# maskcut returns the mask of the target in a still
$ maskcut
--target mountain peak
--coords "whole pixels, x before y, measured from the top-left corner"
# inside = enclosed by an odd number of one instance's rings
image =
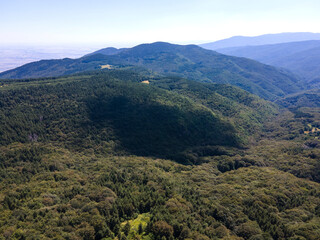
[[[147,43],[138,45],[132,48],[132,50],[137,49],[148,49],[156,51],[158,50],[163,51],[171,51],[176,49],[189,48],[200,48],[199,46],[195,45],[186,45],[172,44],[172,43],[157,41],[159,42]]]
[[[125,50],[126,50],[126,48],[116,49],[118,48],[110,47],[106,47],[108,48],[104,48],[88,54],[83,57],[85,57],[97,54],[110,55],[118,54],[119,53]]]

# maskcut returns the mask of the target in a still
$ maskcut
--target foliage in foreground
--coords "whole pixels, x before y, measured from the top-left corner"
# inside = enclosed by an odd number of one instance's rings
[[[320,235],[320,185],[272,168],[262,167],[248,167],[222,173],[218,169],[215,161],[197,166],[184,166],[167,160],[130,157],[103,156],[90,153],[77,153],[49,145],[35,144],[14,144],[2,150],[1,161],[6,163],[1,169],[1,206],[0,233],[4,238],[19,239],[98,239],[108,238],[137,239],[208,239],[318,239]],[[133,219],[128,230],[125,223],[128,219]],[[143,224],[139,231],[139,223]]]

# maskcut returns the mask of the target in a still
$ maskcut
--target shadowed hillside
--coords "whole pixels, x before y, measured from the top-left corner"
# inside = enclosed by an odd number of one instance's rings
[[[219,106],[210,108],[193,101],[186,96],[141,83],[139,79],[147,77],[128,72],[110,72],[110,74],[106,73],[78,76],[68,78],[24,81],[8,81],[9,84],[4,84],[1,93],[1,132],[0,139],[2,144],[9,144],[13,142],[27,142],[31,141],[49,142],[54,141],[69,147],[79,149],[86,147],[98,148],[104,146],[109,149],[113,144],[111,151],[123,151],[142,156],[152,156],[175,159],[184,163],[189,163],[196,160],[183,157],[184,152],[192,151],[198,147],[223,146],[236,147],[242,146],[249,131],[244,134],[241,138],[238,136],[240,128],[236,129],[231,121],[222,117],[228,115],[220,112]],[[29,87],[25,88],[20,85]]]

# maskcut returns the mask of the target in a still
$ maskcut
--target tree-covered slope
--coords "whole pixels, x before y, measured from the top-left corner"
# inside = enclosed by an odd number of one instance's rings
[[[165,90],[158,87],[142,83],[141,80],[149,77],[125,71],[113,71],[106,73],[74,76],[69,78],[34,80],[7,81],[3,83],[0,94],[1,114],[1,129],[0,140],[2,145],[18,142],[55,142],[71,148],[93,148],[108,149],[113,152],[126,152],[137,155],[165,157],[188,163],[194,160],[183,157],[185,153],[201,147],[207,148],[208,151],[216,151],[214,146],[240,147],[245,143],[245,138],[252,133],[244,124],[236,127],[233,122],[237,117],[231,118],[232,109],[226,111],[218,105],[226,104],[227,99],[219,99],[220,104],[209,106],[198,101],[194,95],[192,100],[185,94]],[[269,106],[272,111],[265,113],[257,111],[257,115],[253,114],[253,126],[259,127],[255,121],[261,121],[258,116],[271,116],[276,110],[272,105],[261,100],[262,105]],[[242,95],[242,90],[230,88],[230,92],[238,92]],[[250,125],[251,121],[241,120]],[[161,78],[153,81],[160,83]],[[237,100],[230,100],[236,104]],[[164,85],[164,81],[160,84]],[[211,90],[213,94],[215,90]]]
[[[294,92],[302,87],[298,84],[298,80],[286,73],[271,67],[256,62],[241,58],[233,58],[192,45],[182,46],[159,42],[159,43],[140,45],[117,55],[113,56],[115,62],[122,60],[124,64],[129,64],[143,66],[154,71],[169,74],[175,74],[186,78],[203,82],[211,82],[229,84],[238,86],[252,93],[268,99],[288,93],[290,91]]]
[[[134,68],[122,71],[115,70],[108,71],[108,75],[121,80],[147,84],[179,94],[189,98],[196,103],[206,106],[217,115],[234,123],[235,127],[245,135],[252,134],[260,130],[264,122],[268,120],[278,113],[278,106],[268,101],[264,100],[237,87],[231,85],[199,82],[177,77],[163,77],[160,75],[146,70],[142,68]],[[93,75],[105,75],[106,73],[102,71],[103,72],[92,72]]]
[[[278,108],[277,106],[243,90],[233,86],[223,84],[201,83],[179,78],[164,78],[151,80],[149,84],[175,92],[188,97],[196,102],[201,104],[209,108],[215,113],[228,119],[246,136],[248,133],[253,134],[260,130],[264,122],[273,117],[277,112]]]
[[[42,61],[25,65],[19,68],[8,71],[0,74],[0,78],[26,78],[56,76],[90,70],[99,69],[106,65],[112,68],[124,66],[140,66],[167,75],[174,75],[202,82],[208,82],[232,84],[266,99],[274,99],[278,96],[282,96],[289,93],[294,93],[304,88],[299,84],[299,80],[287,72],[247,59],[227,56],[192,45],[182,46],[159,42],[151,44],[143,44],[110,56],[101,54],[87,56],[79,59],[73,60],[69,59],[48,61]]]

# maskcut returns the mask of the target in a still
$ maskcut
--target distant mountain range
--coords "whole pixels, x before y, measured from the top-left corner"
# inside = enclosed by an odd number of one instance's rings
[[[305,89],[297,78],[288,72],[247,59],[228,56],[193,45],[177,45],[161,42],[156,43],[139,45],[129,49],[117,49],[109,48],[100,50],[94,54],[90,54],[78,59],[44,60],[27,64],[23,66],[0,74],[0,78],[4,79],[50,77],[59,76],[81,72],[106,68],[121,68],[131,66],[136,66],[145,68],[164,75],[174,75],[202,82],[208,82],[228,84],[234,85],[269,100]]]
[[[276,44],[257,46],[235,47],[230,48],[218,49],[217,51],[224,54],[240,57],[243,57],[253,59],[263,63],[287,69],[307,80],[309,84],[315,87],[320,85],[320,40],[314,40],[310,41],[305,41],[295,42]]]
[[[254,46],[270,44],[276,44],[281,43],[301,41],[314,40],[320,40],[320,33],[300,32],[294,33],[287,33],[271,34],[267,34],[259,36],[250,37],[244,36],[236,36],[229,38],[209,43],[200,44],[201,47],[212,50],[217,50],[217,49],[233,47],[248,46]]]

